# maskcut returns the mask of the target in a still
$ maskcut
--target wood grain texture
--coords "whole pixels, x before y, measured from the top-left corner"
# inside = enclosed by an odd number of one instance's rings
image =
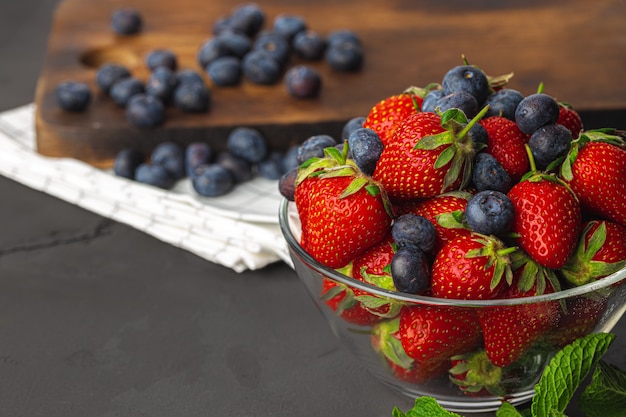
[[[447,69],[461,63],[462,54],[491,75],[515,72],[511,87],[530,95],[542,81],[546,92],[582,110],[626,109],[626,83],[622,82],[626,69],[626,2],[618,0],[597,0],[501,2],[483,0],[474,2],[442,0],[436,2],[401,0],[290,1],[272,0],[257,3],[266,11],[266,29],[278,13],[300,14],[311,28],[323,34],[342,28],[354,29],[363,39],[366,56],[364,68],[359,73],[336,73],[324,61],[313,64],[321,73],[324,85],[320,97],[313,100],[300,100],[289,97],[283,85],[259,86],[246,82],[235,88],[212,87],[212,110],[205,115],[186,115],[172,108],[168,109],[166,124],[157,129],[144,130],[131,127],[124,118],[123,111],[96,89],[95,80],[96,68],[103,63],[114,61],[124,64],[140,79],[147,79],[148,73],[144,60],[147,53],[156,48],[168,48],[177,54],[180,68],[200,70],[195,57],[201,44],[212,36],[211,27],[216,19],[229,13],[240,3],[226,0],[179,0],[175,2],[156,0],[65,0],[57,9],[36,94],[36,125],[38,151],[46,156],[69,156],[103,167],[110,166],[119,149],[131,146],[147,152],[158,142],[173,140],[183,144],[198,140],[208,141],[218,149],[223,149],[227,133],[236,126],[248,126],[260,129],[273,147],[281,150],[314,134],[327,133],[338,137],[343,123],[355,116],[364,116],[373,104],[412,85],[423,86],[431,82],[439,82]],[[68,78],[89,83],[95,100],[85,114],[68,114],[58,108],[54,98],[54,87]],[[131,37],[115,36],[109,25],[111,12],[123,5],[135,7],[143,14],[144,28],[141,34]]]

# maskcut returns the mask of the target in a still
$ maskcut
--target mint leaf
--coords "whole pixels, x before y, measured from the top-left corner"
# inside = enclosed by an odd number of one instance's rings
[[[392,411],[392,416],[395,417],[462,417],[457,414],[446,410],[432,397],[424,396],[426,397],[419,397],[415,400],[415,404],[413,408],[404,413],[396,406]]]
[[[507,402],[503,402],[496,412],[496,417],[523,417],[523,414],[518,411],[513,405]]]
[[[562,416],[575,391],[582,381],[599,360],[607,351],[615,336],[608,333],[599,333],[589,335],[578,339],[558,352],[550,362],[544,371],[539,382],[535,387],[535,395],[532,400],[531,409],[533,417],[543,417]]]
[[[615,366],[602,361],[600,361],[593,375],[592,381],[581,395],[579,399],[579,408],[589,417],[619,417],[623,416],[626,409],[626,373]]]

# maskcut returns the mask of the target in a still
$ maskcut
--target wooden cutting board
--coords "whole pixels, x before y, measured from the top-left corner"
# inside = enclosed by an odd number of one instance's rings
[[[382,98],[395,94],[412,85],[422,86],[439,80],[448,69],[461,63],[462,54],[491,75],[516,73],[510,85],[525,94],[535,92],[540,82],[544,82],[546,92],[582,111],[626,108],[626,24],[626,3],[620,0],[525,1],[475,1],[376,0],[258,1],[266,14],[266,29],[279,13],[297,14],[305,18],[310,28],[324,34],[342,27],[356,31],[364,42],[366,57],[364,68],[359,73],[336,73],[324,61],[313,64],[321,73],[324,85],[320,98],[300,101],[287,95],[284,85],[260,86],[245,82],[237,88],[212,88],[212,110],[204,115],[186,115],[172,108],[168,110],[166,123],[160,128],[148,130],[134,128],[126,122],[123,111],[96,89],[95,80],[96,69],[105,62],[116,62],[126,65],[137,78],[147,79],[148,73],[144,61],[146,54],[155,48],[168,48],[178,55],[179,67],[200,70],[195,57],[202,43],[210,38],[213,22],[242,3],[224,0],[130,0],[122,1],[66,0],[59,5],[53,22],[43,68],[36,91],[36,127],[38,152],[49,156],[78,158],[99,167],[110,167],[117,152],[124,147],[134,147],[147,152],[160,142],[170,140],[185,144],[198,140],[207,141],[218,149],[223,149],[228,132],[239,125],[260,129],[274,148],[281,150],[314,134],[327,133],[339,138],[342,125],[352,117],[366,115],[370,107]],[[86,114],[70,114],[58,109],[54,97],[56,84],[69,79],[84,81],[92,88],[95,98]],[[144,19],[144,31],[132,37],[115,36],[109,25],[111,13],[120,6],[132,6],[140,11]]]

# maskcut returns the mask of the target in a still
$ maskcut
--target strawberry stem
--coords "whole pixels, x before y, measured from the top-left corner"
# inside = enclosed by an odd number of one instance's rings
[[[482,119],[489,109],[489,105],[484,106],[477,115],[469,121],[467,125],[461,130],[457,136],[460,139],[464,137],[478,121]]]
[[[534,157],[530,148],[528,144],[525,144],[525,148],[527,155],[529,159],[530,167],[530,172],[534,172],[537,171],[536,163],[534,159]]]

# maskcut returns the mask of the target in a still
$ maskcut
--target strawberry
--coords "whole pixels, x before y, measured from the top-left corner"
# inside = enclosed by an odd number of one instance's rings
[[[604,277],[618,271],[626,265],[626,226],[605,220],[592,220],[584,223],[582,233],[575,251],[561,270],[564,277],[572,284],[578,286]]]
[[[381,183],[392,200],[407,200],[432,197],[441,193],[462,188],[468,183],[471,176],[471,165],[474,153],[472,141],[467,133],[488,108],[486,108],[468,123],[463,113],[457,109],[451,109],[440,115],[436,113],[426,112],[411,114],[402,121],[395,130],[391,141],[387,143],[377,163],[373,178]]]
[[[577,140],[572,143],[572,147],[561,167],[560,175],[569,185],[579,199],[582,209],[586,212],[621,224],[626,226],[626,151],[625,132],[609,129],[584,132]]]
[[[392,216],[390,206],[383,189],[369,177],[361,173],[356,166],[347,160],[348,146],[344,146],[342,154],[335,147],[325,148],[325,158],[313,158],[301,165],[299,169],[294,197],[302,225],[301,246],[317,261],[331,268],[339,268],[346,265],[363,252],[383,239],[390,231]]]
[[[579,113],[575,110],[567,103],[559,103],[560,107],[559,115],[556,123],[564,126],[571,132],[573,140],[574,139],[578,138],[580,134],[583,130],[583,124],[582,119]]]
[[[533,171],[521,181],[512,187],[508,194],[515,211],[512,230],[517,236],[516,240],[520,247],[542,266],[557,269],[564,265],[573,251],[581,231],[581,210],[577,199],[568,186],[555,176]]]
[[[421,106],[424,96],[428,91],[428,87],[424,89],[412,87],[399,94],[393,95],[381,100],[371,108],[363,124],[363,128],[368,128],[374,130],[379,136],[384,145],[388,143],[396,126],[405,118],[409,115],[421,111]]]
[[[458,237],[450,241],[437,253],[432,267],[431,286],[432,294],[436,297],[455,299],[468,299],[475,300],[496,298],[506,285],[503,278],[510,283],[512,277],[509,254],[517,248],[508,248],[498,239],[492,236],[486,236],[472,232],[471,234]]]
[[[565,311],[561,316],[558,327],[546,336],[547,341],[558,349],[562,348],[579,338],[590,334],[600,321],[607,306],[607,299],[600,297],[582,297],[567,298],[566,303]]]
[[[484,349],[451,357],[450,380],[461,389],[463,393],[471,397],[479,397],[495,395],[500,396],[504,395],[506,392],[501,385],[502,377],[502,368],[496,366],[491,363]]]
[[[479,123],[486,129],[488,136],[487,146],[485,151],[493,156],[500,164],[509,175],[514,183],[520,180],[523,175],[529,170],[529,160],[524,146],[528,142],[529,136],[523,133],[513,121],[501,116],[491,116],[481,120]]]

